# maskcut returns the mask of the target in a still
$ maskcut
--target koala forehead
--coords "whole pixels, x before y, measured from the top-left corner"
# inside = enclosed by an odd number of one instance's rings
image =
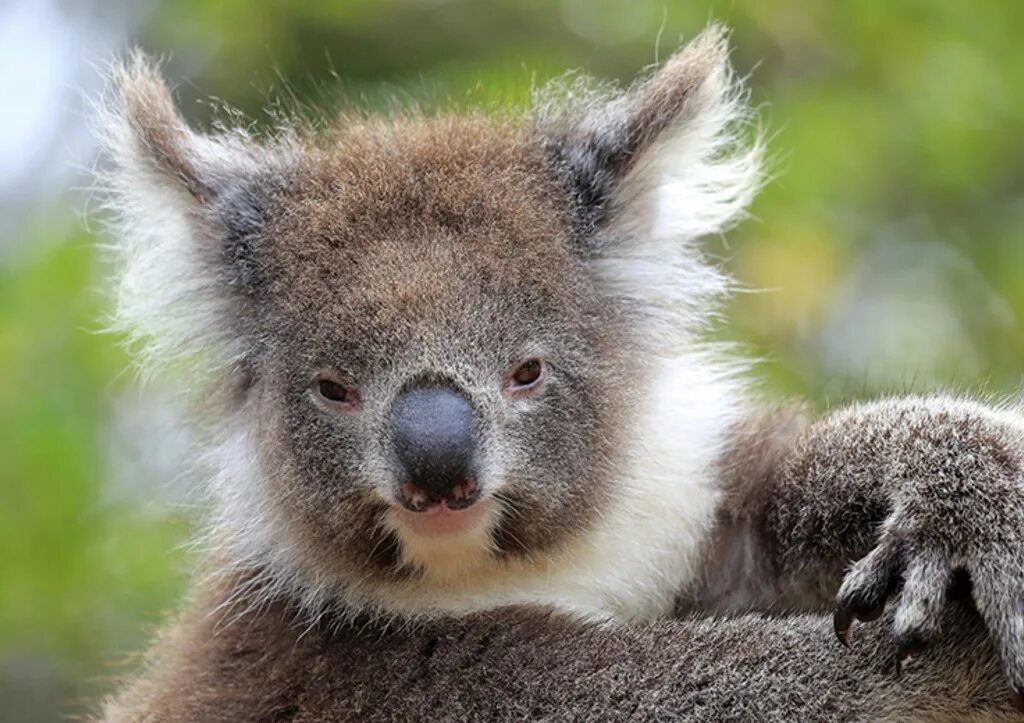
[[[386,335],[389,344],[426,333],[472,335],[516,334],[515,322],[534,319],[549,327],[559,319],[579,328],[589,292],[582,260],[573,245],[571,220],[567,216],[564,194],[544,156],[524,128],[485,118],[443,118],[354,123],[302,154],[282,189],[275,195],[265,234],[265,275],[273,289],[266,296],[274,317],[304,334],[331,324],[344,331]]]

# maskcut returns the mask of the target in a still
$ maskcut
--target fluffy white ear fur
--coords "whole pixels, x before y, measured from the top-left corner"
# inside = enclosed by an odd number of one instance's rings
[[[696,240],[725,230],[741,218],[762,182],[763,141],[759,131],[752,131],[746,92],[729,65],[726,31],[713,25],[646,78],[624,92],[592,87],[577,81],[552,89],[550,99],[542,95],[538,103],[538,123],[542,133],[557,139],[558,153],[591,202],[596,196],[596,227],[586,243],[595,273],[610,295],[627,300],[650,325],[646,336],[659,351],[671,354],[690,342],[717,307],[717,300],[729,290],[729,279],[705,261]]]
[[[699,240],[724,231],[742,218],[762,182],[763,140],[760,129],[752,130],[746,92],[729,64],[727,37],[722,27],[711,27],[667,62],[649,80],[627,94],[626,111],[661,121],[646,142],[637,146],[609,201],[605,224],[598,230],[591,265],[607,293],[631,304],[642,321],[641,335],[656,370],[637,434],[638,448],[632,452],[624,478],[637,500],[659,498],[665,506],[648,518],[648,536],[663,539],[672,552],[668,557],[648,556],[647,597],[670,609],[670,598],[691,586],[721,499],[716,467],[732,429],[746,413],[745,362],[740,359],[725,361],[721,351],[702,343],[701,334],[731,288],[731,279],[719,268],[707,262]],[[665,86],[690,82],[688,93],[672,96]]]
[[[241,129],[209,136],[193,132],[181,118],[155,65],[138,51],[111,69],[109,88],[96,107],[95,117],[109,167],[97,173],[101,196],[114,226],[111,236],[118,284],[113,329],[125,335],[145,373],[167,366],[187,366],[194,380],[229,366],[245,355],[244,341],[229,326],[234,301],[225,288],[224,223],[216,208],[218,195],[233,183],[279,161],[280,151],[271,152],[257,144]]]
[[[688,344],[729,289],[729,278],[703,260],[701,249],[694,243],[702,237],[722,232],[742,218],[762,181],[763,142],[759,132],[747,142],[750,115],[746,107],[746,93],[728,63],[728,49],[724,32],[712,27],[678,54],[674,61],[698,63],[705,74],[676,110],[675,116],[636,156],[611,199],[607,225],[601,230],[593,265],[611,293],[635,301],[652,325],[649,336],[665,345]],[[673,70],[673,61],[652,79]]]

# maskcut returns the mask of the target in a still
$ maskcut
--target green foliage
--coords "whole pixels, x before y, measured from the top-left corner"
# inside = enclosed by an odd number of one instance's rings
[[[113,395],[130,379],[121,374],[127,363],[110,336],[99,334],[104,307],[95,270],[95,240],[84,232],[73,232],[58,245],[33,250],[12,269],[0,269],[0,417],[5,423],[0,440],[0,550],[0,652],[21,665],[51,660],[56,667],[43,673],[56,676],[76,694],[92,689],[91,677],[113,673],[111,662],[145,641],[145,630],[180,592],[181,543],[186,526],[165,511],[148,511],[134,499],[131,504],[110,498],[104,452],[109,445],[107,425]],[[9,696],[18,711],[16,691]]]
[[[450,0],[164,1],[149,15],[136,40],[151,51],[170,54],[169,75],[190,78],[179,90],[187,116],[204,124],[214,112],[197,100],[212,94],[264,123],[260,110],[272,96],[289,95],[382,108],[395,98],[473,104],[523,103],[532,85],[574,68],[625,81],[716,17],[734,28],[735,59],[770,134],[774,177],[754,206],[753,218],[712,248],[754,292],[738,295],[719,334],[764,359],[759,369],[769,395],[801,393],[820,403],[863,394],[945,385],[1004,393],[1020,384],[1024,341],[1024,93],[1024,56],[1018,44],[1024,5],[1014,0],[824,3],[778,0],[669,3],[650,0]],[[147,628],[179,599],[188,562],[186,517],[165,501],[113,489],[111,415],[135,383],[115,338],[98,333],[107,305],[94,234],[39,220],[21,235],[31,239],[0,270],[0,699],[12,701],[19,720],[76,710],[80,696],[102,690],[123,655],[142,646]],[[25,663],[41,667],[51,693],[35,696],[17,672]],[[60,208],[45,210],[47,220],[71,217]]]

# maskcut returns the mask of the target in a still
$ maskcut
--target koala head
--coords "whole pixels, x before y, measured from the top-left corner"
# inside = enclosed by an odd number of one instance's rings
[[[206,459],[212,460],[217,533],[235,561],[274,582],[374,601],[380,590],[469,584],[507,566],[551,558],[624,501],[637,431],[660,360],[688,353],[723,280],[703,262],[693,242],[738,217],[757,183],[757,148],[737,150],[734,134],[741,99],[728,68],[722,31],[712,28],[629,91],[600,90],[576,80],[539,93],[531,111],[521,117],[411,114],[384,118],[340,117],[327,128],[311,129],[294,122],[260,138],[239,127],[200,134],[184,124],[154,68],[139,55],[118,70],[102,126],[114,166],[106,179],[118,223],[118,320],[147,366],[166,365],[187,373],[205,404]]]

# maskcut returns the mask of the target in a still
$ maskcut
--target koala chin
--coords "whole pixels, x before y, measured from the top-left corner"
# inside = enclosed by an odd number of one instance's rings
[[[949,584],[965,570],[1013,685],[1024,688],[1024,625],[1015,606],[1024,587],[1024,428],[1018,411],[953,397],[890,399],[808,420],[799,407],[766,410],[745,387],[746,365],[703,338],[731,282],[703,253],[699,242],[739,220],[761,181],[762,145],[745,105],[746,95],[729,66],[724,31],[712,27],[625,91],[575,78],[538,90],[527,113],[343,115],[323,128],[283,114],[262,136],[240,126],[200,133],[185,125],[155,67],[137,54],[116,70],[100,123],[112,165],[103,180],[116,223],[117,327],[128,337],[145,369],[191,379],[211,513],[208,529],[210,579],[197,585],[225,589],[217,608],[251,615],[280,600],[309,620],[395,619],[426,624],[510,606],[541,608],[584,622],[646,622],[684,612],[728,616],[738,610],[835,611],[835,632],[845,640],[854,618],[869,619],[891,596],[897,602],[892,634],[902,655],[936,637],[945,611]]]

